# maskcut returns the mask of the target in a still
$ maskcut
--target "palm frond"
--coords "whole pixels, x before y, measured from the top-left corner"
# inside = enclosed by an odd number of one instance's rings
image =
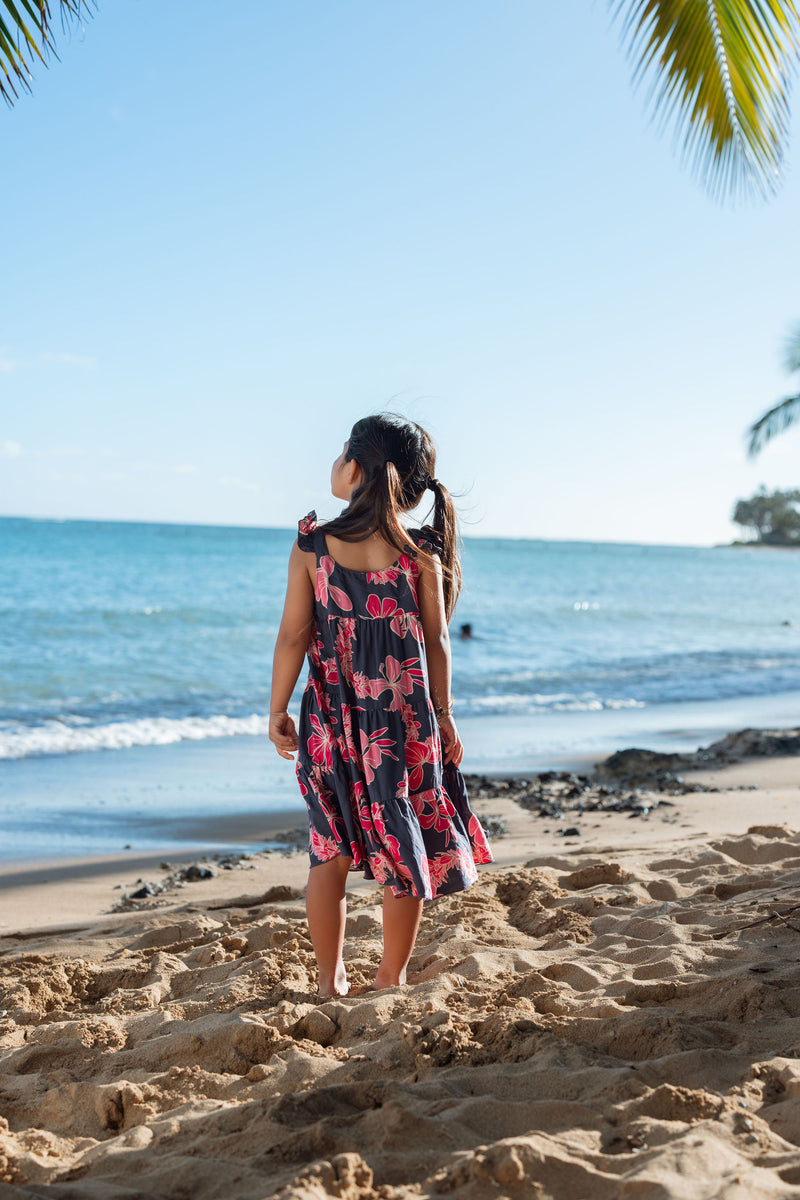
[[[57,58],[51,27],[50,0],[0,0],[0,94],[10,105],[22,90],[30,91],[31,67],[36,61],[46,63],[47,56],[52,53]],[[89,8],[92,0],[58,0],[63,26],[80,17]]]
[[[748,457],[755,457],[771,438],[787,429],[800,418],[800,394],[786,398],[765,413],[751,427],[749,431]]]
[[[798,59],[800,19],[796,0],[609,0],[634,64],[634,82],[649,82],[648,102],[663,125],[672,124],[686,160],[716,198],[735,198],[752,191],[765,195],[775,190],[779,181],[787,137],[789,80]]]

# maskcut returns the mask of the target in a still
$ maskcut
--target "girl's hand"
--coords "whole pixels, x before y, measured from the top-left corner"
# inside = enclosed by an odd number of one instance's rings
[[[444,763],[452,762],[457,768],[463,759],[464,749],[454,721],[451,717],[444,717],[439,722],[439,731],[443,749]]]
[[[270,714],[269,723],[269,738],[274,744],[279,755],[285,759],[293,761],[292,751],[298,751],[298,739],[294,722],[288,712]]]

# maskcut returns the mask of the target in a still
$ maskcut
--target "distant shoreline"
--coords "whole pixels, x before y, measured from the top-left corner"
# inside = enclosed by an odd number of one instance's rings
[[[782,550],[795,551],[800,550],[800,543],[794,544],[769,543],[758,541],[734,541],[729,543],[717,544],[712,548],[737,548]]]

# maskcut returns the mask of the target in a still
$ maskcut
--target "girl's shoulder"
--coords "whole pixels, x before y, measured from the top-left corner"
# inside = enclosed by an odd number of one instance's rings
[[[316,511],[312,510],[298,522],[298,534],[297,543],[300,550],[302,551],[314,553],[316,549],[317,518]]]

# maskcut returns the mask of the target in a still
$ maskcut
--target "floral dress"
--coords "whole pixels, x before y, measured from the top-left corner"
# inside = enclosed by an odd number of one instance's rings
[[[485,834],[469,805],[462,775],[453,764],[442,764],[441,743],[429,691],[423,635],[417,600],[418,563],[412,546],[389,567],[380,571],[356,571],[342,567],[329,555],[323,531],[317,529],[315,512],[299,522],[298,546],[316,556],[315,614],[308,645],[309,675],[301,706],[297,776],[309,813],[311,866],[341,855],[353,858],[352,868],[392,888],[393,893],[428,899],[468,888],[477,878],[476,864],[493,861]],[[408,532],[413,545],[435,553],[442,549],[436,532],[427,529]]]

